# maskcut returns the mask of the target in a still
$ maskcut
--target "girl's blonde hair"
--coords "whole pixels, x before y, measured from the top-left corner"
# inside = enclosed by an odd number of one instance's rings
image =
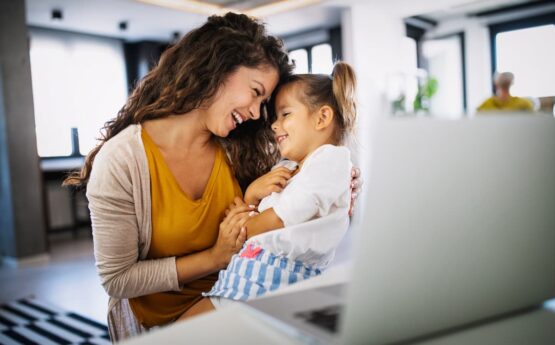
[[[335,115],[334,120],[336,124],[332,140],[337,144],[342,144],[353,131],[356,119],[356,103],[355,99],[356,83],[356,77],[353,69],[349,64],[339,61],[335,64],[331,75],[319,74],[296,74],[291,76],[285,80],[278,86],[274,92],[274,97],[285,86],[294,83],[298,83],[302,84],[300,99],[309,109],[312,112],[325,105],[330,106],[333,110]],[[272,117],[276,113],[272,110]]]

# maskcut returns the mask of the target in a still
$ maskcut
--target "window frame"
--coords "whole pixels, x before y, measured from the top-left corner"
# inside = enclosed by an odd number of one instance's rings
[[[462,67],[461,71],[462,75],[463,109],[464,113],[468,116],[467,89],[467,78],[466,73],[467,69],[466,62],[466,55],[465,32],[463,31],[453,33],[430,38],[430,40],[447,38],[451,37],[458,36],[460,41],[461,55],[461,63]],[[408,23],[405,23],[406,36],[415,40],[417,52],[417,67],[419,68],[426,69],[423,58],[422,45],[426,31],[427,30]],[[419,20],[428,21],[432,25],[438,25],[435,21],[428,20],[422,17],[418,17]]]
[[[32,32],[33,30],[45,32],[51,32],[55,34],[64,34],[88,36],[89,37],[101,39],[117,40],[121,42],[124,55],[124,65],[127,67],[125,72],[128,76],[129,71],[127,70],[128,60],[127,53],[125,50],[126,41],[124,39],[108,36],[89,33],[85,33],[69,30],[65,30],[48,28],[32,25],[28,26],[30,34],[28,39],[32,41]],[[87,155],[80,152],[78,127],[71,127],[71,154],[60,156],[38,156],[40,162],[50,162],[64,160],[73,160],[76,158],[85,158]],[[128,85],[128,94],[129,96],[131,86],[127,77],[126,81]],[[98,129],[100,132],[101,128]]]
[[[551,24],[555,25],[555,12],[551,12],[543,15],[507,21],[489,25],[490,48],[491,64],[491,75],[493,76],[497,69],[497,44],[496,39],[498,34],[506,32],[513,31],[547,25]],[[492,82],[492,92],[495,93],[495,86]]]
[[[342,59],[342,51],[341,28],[342,27],[338,26],[333,28],[325,29],[327,32],[327,39],[311,41],[310,44],[305,44],[297,45],[287,50],[290,52],[300,50],[305,50],[307,54],[308,73],[312,73],[312,48],[319,45],[324,44],[329,44],[331,48],[332,52],[332,62],[334,62]],[[319,31],[323,29],[308,30],[310,31],[301,32],[291,35],[284,37],[284,41],[287,42],[287,39],[293,39],[298,36],[304,36],[302,35],[315,31]]]

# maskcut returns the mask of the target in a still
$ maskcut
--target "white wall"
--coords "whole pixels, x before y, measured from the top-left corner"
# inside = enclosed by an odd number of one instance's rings
[[[343,11],[342,20],[343,59],[352,64],[357,74],[358,84],[357,90],[358,98],[358,115],[357,136],[361,159],[359,163],[361,167],[365,167],[368,163],[365,159],[369,157],[370,142],[376,121],[390,114],[389,105],[386,96],[388,79],[397,74],[401,66],[400,60],[401,44],[405,31],[402,15],[396,15],[386,6],[378,4],[356,3]]]

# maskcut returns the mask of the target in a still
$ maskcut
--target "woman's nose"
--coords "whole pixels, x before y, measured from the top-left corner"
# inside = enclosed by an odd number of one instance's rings
[[[260,117],[260,112],[261,104],[257,102],[254,103],[249,109],[249,114],[250,118],[254,120],[258,120]]]

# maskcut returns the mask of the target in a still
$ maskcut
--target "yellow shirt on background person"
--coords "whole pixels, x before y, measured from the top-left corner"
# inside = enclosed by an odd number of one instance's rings
[[[489,98],[480,105],[476,110],[480,112],[497,111],[533,111],[533,103],[529,100],[525,98],[511,96],[508,100],[502,100],[495,96]]]
[[[165,162],[159,150],[144,129],[141,135],[148,161],[151,183],[152,217],[152,237],[147,259],[187,255],[210,248],[216,242],[220,223],[224,216],[225,209],[232,203],[235,196],[243,196],[222,148],[218,147],[212,171],[201,199],[191,200],[181,189]],[[209,291],[217,279],[217,272],[184,285],[181,291],[168,291],[129,299],[130,305],[136,318],[146,327],[162,325],[174,320],[202,297],[200,293]]]

